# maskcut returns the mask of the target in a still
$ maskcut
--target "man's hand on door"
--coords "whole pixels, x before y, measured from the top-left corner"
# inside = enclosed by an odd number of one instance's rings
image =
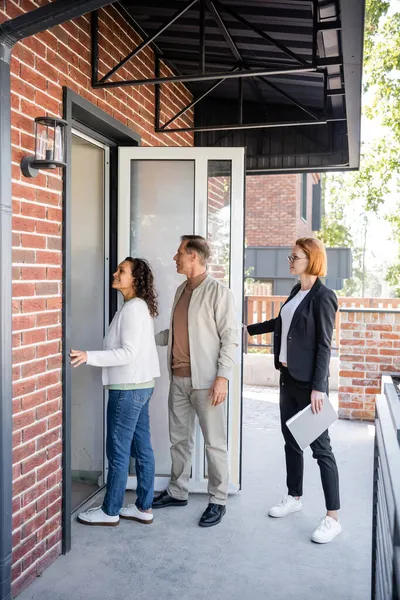
[[[70,364],[74,366],[74,368],[86,363],[87,361],[87,355],[86,351],[74,350],[70,349]]]
[[[228,380],[223,377],[217,377],[214,382],[209,391],[209,397],[212,401],[212,406],[216,406],[220,404],[225,401],[227,395],[228,389]]]

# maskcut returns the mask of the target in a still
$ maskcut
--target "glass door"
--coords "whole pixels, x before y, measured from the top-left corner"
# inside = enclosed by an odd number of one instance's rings
[[[79,132],[73,130],[71,154],[72,161],[71,166],[71,340],[75,349],[101,349],[109,313],[108,303],[109,291],[108,259],[109,148]],[[71,506],[74,511],[96,492],[104,481],[104,394],[100,369],[80,369],[71,369]]]
[[[173,259],[182,235],[196,233],[208,239],[212,249],[212,257],[209,264],[209,273],[230,287],[235,299],[237,322],[241,330],[243,299],[243,262],[244,248],[243,229],[244,207],[244,148],[146,148],[130,147],[119,149],[118,257],[120,261],[129,255],[146,258],[153,268],[159,297],[159,316],[155,323],[156,332],[168,328],[172,304],[176,289],[184,280],[176,271]],[[170,445],[168,427],[168,398],[169,380],[166,361],[166,348],[159,348],[162,376],[157,381],[150,407],[152,438],[156,459],[156,490],[165,489],[168,484],[171,464],[169,451]],[[240,338],[230,385],[227,406],[227,419],[231,493],[240,489],[241,440],[242,342]],[[190,492],[207,492],[207,468],[202,435],[197,423]],[[136,489],[136,479],[132,471],[128,483],[128,489]]]

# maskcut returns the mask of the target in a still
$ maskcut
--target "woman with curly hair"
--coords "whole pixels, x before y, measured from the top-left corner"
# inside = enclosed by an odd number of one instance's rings
[[[71,364],[75,367],[84,364],[102,368],[103,385],[109,390],[107,412],[107,432],[106,451],[109,465],[106,492],[102,506],[90,509],[79,514],[78,521],[83,524],[97,526],[117,526],[120,517],[148,524],[152,523],[153,517],[151,508],[153,499],[155,466],[150,434],[149,403],[154,387],[154,378],[160,376],[159,364],[154,335],[153,317],[157,316],[157,304],[152,271],[148,263],[144,259],[127,257],[118,267],[113,276],[112,288],[121,292],[124,302],[122,308],[117,311],[109,327],[102,351],[70,351]],[[137,502],[122,509],[127,480],[130,456],[135,457],[137,478]]]

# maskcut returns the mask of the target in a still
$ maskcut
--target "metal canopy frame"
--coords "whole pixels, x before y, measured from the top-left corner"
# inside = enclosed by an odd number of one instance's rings
[[[165,21],[150,36],[140,27],[143,41],[116,64],[104,75],[99,78],[99,46],[98,41],[99,25],[97,11],[92,14],[92,87],[97,88],[115,88],[127,86],[155,85],[155,111],[154,120],[156,133],[227,131],[246,129],[266,129],[284,127],[301,127],[313,125],[326,125],[332,121],[346,121],[344,111],[336,115],[328,110],[328,98],[345,95],[343,81],[340,89],[329,89],[329,67],[342,66],[342,56],[330,57],[318,56],[318,32],[340,30],[341,23],[338,17],[325,21],[320,18],[320,4],[318,0],[308,0],[312,13],[312,56],[309,62],[228,5],[218,0],[190,0]],[[237,80],[236,117],[229,123],[207,123],[184,127],[170,127],[174,122],[209,96],[227,80]],[[297,109],[297,113],[292,119],[249,123],[244,121],[244,80],[249,83],[260,105],[269,108],[259,85],[266,86],[282,97]],[[185,52],[183,56],[161,50],[155,43],[158,38],[194,7],[198,12],[199,52]],[[323,110],[313,111],[270,79],[278,76],[289,76],[304,73],[317,73],[321,79]],[[194,99],[167,121],[161,124],[161,86],[165,84],[209,82],[215,82],[199,94],[194,94]],[[251,35],[269,47],[273,46],[280,51],[279,61],[243,57],[225,20],[225,15],[253,33]],[[147,47],[151,47],[155,54],[154,77],[139,79],[128,79],[110,80],[127,62],[133,59]],[[230,59],[225,55],[206,53],[206,16],[212,19],[228,48]],[[193,65],[198,71],[190,74],[181,74],[174,63],[178,61],[189,66]],[[167,64],[173,71],[173,75],[160,77],[161,61]],[[118,8],[126,16],[130,14],[119,2]],[[130,15],[133,25],[137,28],[137,21]],[[304,119],[298,117],[304,112]],[[330,0],[331,5],[337,0]]]

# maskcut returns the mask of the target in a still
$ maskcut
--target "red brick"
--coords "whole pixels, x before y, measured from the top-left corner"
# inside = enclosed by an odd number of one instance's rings
[[[51,548],[38,562],[36,567],[38,576],[49,566],[54,562],[61,553],[61,546],[58,542],[58,544]],[[58,523],[57,521],[57,525],[60,526]]]
[[[30,425],[35,421],[35,415],[34,411],[27,411],[13,416],[13,431],[17,431]]]
[[[36,416],[37,420],[39,420],[53,414],[59,410],[59,400],[55,400],[53,401],[49,401],[42,405],[37,408],[36,412]]]
[[[26,475],[13,482],[13,496],[16,496],[26,491],[33,486],[36,480],[35,473],[30,473]]]
[[[12,254],[12,259],[14,264],[19,263],[28,263],[30,264],[35,262],[35,252],[31,250],[21,249],[15,249],[14,247]]]
[[[63,367],[62,366],[62,358],[61,354],[56,356],[50,357],[47,361],[47,368],[48,370],[52,370]]]
[[[44,465],[38,469],[37,474],[37,481],[40,481],[46,478],[50,475],[54,473],[56,471],[60,469],[61,463],[61,459],[57,457],[49,461]]]
[[[35,344],[42,342],[46,340],[46,329],[44,328],[42,329],[36,329],[22,333],[22,342],[24,345]]]
[[[63,446],[61,441],[60,441],[55,444],[47,449],[47,457],[49,461],[53,458],[62,454],[62,450]]]
[[[22,410],[28,410],[36,407],[46,401],[46,393],[43,389],[42,391],[32,394],[25,396],[21,399],[21,406]]]
[[[46,516],[48,520],[52,519],[52,518],[61,513],[61,499],[60,499],[47,508],[47,511]],[[57,529],[58,525],[58,521],[56,521],[56,525],[54,526],[54,530]],[[52,532],[50,532],[45,536],[47,537]]]
[[[56,429],[58,430],[51,431],[38,438],[37,442],[37,449],[39,450],[50,446],[57,442],[61,439],[61,429]]]
[[[56,354],[60,351],[60,343],[57,341],[53,342],[50,342],[45,344],[41,344],[41,345],[37,347],[37,356],[38,358],[50,356]]]
[[[60,209],[52,208],[48,208],[47,211],[47,218],[51,221],[55,221],[61,223],[62,221],[62,210]]]
[[[40,327],[57,324],[60,322],[60,315],[59,311],[55,311],[53,312],[47,312],[42,314],[38,314],[36,317],[36,327]]]
[[[32,204],[27,202],[23,202],[21,206],[21,212],[22,216],[32,217],[36,219],[45,219],[46,215],[46,207],[36,204]]]
[[[343,346],[347,346],[356,347],[363,346],[365,345],[365,341],[361,339],[343,339],[343,337],[340,341],[340,345]]]
[[[47,330],[47,339],[49,340],[60,339],[62,335],[62,330],[61,326],[57,326],[59,327],[52,327]]]
[[[38,91],[37,90],[35,98],[37,105],[44,108],[48,111],[53,115],[56,115],[60,113],[61,106],[61,102],[56,100],[50,96],[49,96],[42,92]]]
[[[35,317],[32,315],[18,315],[13,317],[13,331],[24,330],[33,328],[35,324]]]
[[[48,237],[47,240],[47,248],[51,250],[57,250],[61,251],[62,249],[62,239],[59,237]]]
[[[37,263],[41,264],[45,264],[60,265],[61,263],[61,252],[41,251],[37,251],[36,253],[36,257]]]
[[[37,233],[48,235],[56,235],[60,234],[60,225],[57,223],[50,222],[44,221],[38,221],[36,225],[36,229]]]
[[[364,373],[363,371],[359,371],[341,370],[339,372],[339,376],[342,377],[350,378],[355,377],[364,377]]]
[[[367,326],[368,330],[384,332],[390,332],[392,331],[392,327],[391,325],[383,324],[369,324],[368,322]]]
[[[22,297],[33,296],[35,293],[35,284],[33,283],[13,283],[12,288],[13,297]]]
[[[22,246],[25,248],[36,248],[40,249],[46,247],[46,239],[44,236],[38,235],[22,234],[21,237],[22,242]]]
[[[13,351],[13,364],[16,364],[26,362],[31,360],[35,358],[36,352],[36,348],[34,347],[30,347],[28,348],[21,348]]]
[[[61,310],[62,308],[62,299],[61,297],[57,297],[55,298],[49,298],[46,302],[46,306],[47,310]]]
[[[42,434],[46,431],[46,424],[45,420],[25,428],[23,431],[23,438],[24,442],[26,442]]]
[[[27,378],[37,374],[42,373],[46,370],[46,361],[44,360],[36,360],[32,362],[25,364],[22,367],[22,376],[23,378]]]
[[[60,379],[60,375],[57,371],[52,373],[48,373],[44,375],[39,376],[37,380],[36,387],[36,389],[41,389],[47,387],[49,387],[58,383],[59,383]]]
[[[18,562],[25,555],[29,552],[34,548],[36,543],[36,539],[34,535],[31,536],[31,537],[23,541],[23,543],[13,550],[12,556],[13,562],[14,563]]]
[[[28,458],[21,463],[22,470],[22,474],[25,474],[41,466],[47,460],[47,456],[45,451],[41,452],[43,453],[38,453]]]
[[[21,269],[21,273],[22,279],[27,280],[32,280],[30,281],[45,279],[46,275],[46,268],[44,267],[22,267]]]
[[[39,530],[43,526],[46,521],[46,512],[44,511],[39,514],[28,522],[22,527],[22,539],[28,537]]]
[[[60,528],[55,533],[49,536],[46,541],[47,543],[47,548],[49,549],[51,548],[61,541],[62,537],[62,533]]]
[[[25,572],[21,574],[22,568],[22,563],[18,563],[13,569],[12,597],[15,598],[24,590],[36,580],[37,574],[36,566],[33,566]]]
[[[62,424],[62,414],[60,411],[59,413],[52,415],[48,420],[48,428],[51,429],[52,429]]]
[[[21,445],[22,441],[22,432],[20,431],[16,432],[13,432],[12,437],[12,447],[13,449]]]
[[[46,303],[45,299],[35,298],[31,299],[22,301],[22,312],[27,313],[29,313],[38,312],[46,310]]]
[[[35,290],[36,288],[36,294],[42,296],[53,295],[57,294],[59,290],[58,288],[58,284],[57,283],[47,282],[39,282],[41,283],[36,283]]]
[[[46,493],[46,483],[42,481],[30,489],[24,494],[22,496],[22,506],[27,506],[31,504],[44,494]]]

